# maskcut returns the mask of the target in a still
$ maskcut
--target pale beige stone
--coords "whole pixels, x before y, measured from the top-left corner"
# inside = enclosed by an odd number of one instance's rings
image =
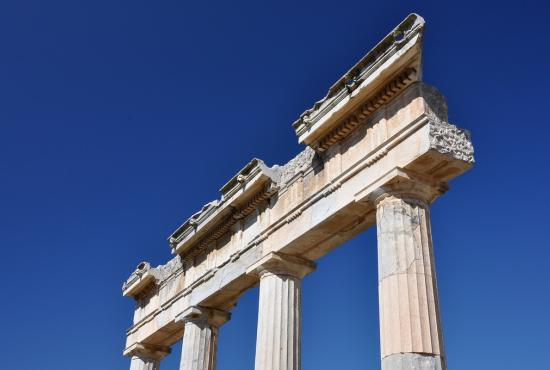
[[[260,291],[255,366],[255,370],[299,370],[301,366],[301,280],[305,274],[312,272],[315,268],[315,264],[310,261],[281,254],[271,253],[247,270],[250,274],[258,275],[260,279]]]
[[[226,322],[230,317],[229,313],[224,311],[210,308],[200,307],[190,307],[179,316],[177,320],[182,320],[185,324],[180,370],[215,370],[216,366],[218,336],[220,326]]]
[[[127,349],[126,355],[131,356],[131,363],[130,370],[160,370],[160,360],[171,352],[169,348],[153,345],[148,344],[136,343],[132,347]]]
[[[414,183],[398,182],[387,186],[374,193],[377,207],[378,259],[381,351],[382,358],[397,354],[410,353],[419,353],[444,359],[442,331],[440,320],[428,201],[445,189],[435,188],[418,180]]]
[[[299,347],[300,279],[313,262],[377,223],[380,233],[380,296],[383,370],[436,369],[445,367],[429,226],[428,206],[447,188],[447,182],[467,171],[474,163],[472,143],[468,132],[448,123],[446,99],[434,88],[422,82],[421,58],[424,20],[416,15],[410,15],[331,87],[325,98],[303,113],[293,126],[300,141],[308,146],[285,165],[268,167],[262,160],[253,159],[220,189],[221,198],[208,202],[169,236],[170,248],[175,255],[168,263],[156,267],[140,264],[123,286],[123,294],[136,300],[133,325],[127,331],[125,355],[130,355],[134,346],[146,343],[165,348],[188,335],[190,343],[203,343],[194,349],[201,368],[211,369],[214,364],[217,327],[208,325],[203,328],[180,320],[183,312],[210,306],[227,313],[245,291],[260,282],[261,291],[257,351],[257,369],[299,369]],[[272,317],[279,317],[279,326],[268,326]],[[260,274],[261,266],[270,266],[271,273]],[[274,273],[276,265],[284,269]],[[280,311],[268,311],[275,306]]]

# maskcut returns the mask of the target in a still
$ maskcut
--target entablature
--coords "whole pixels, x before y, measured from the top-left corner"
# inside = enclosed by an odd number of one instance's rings
[[[324,152],[333,144],[349,134],[365,119],[382,105],[387,103],[413,82],[421,80],[422,37],[425,23],[422,17],[415,14],[411,14],[403,21],[334,84],[323,99],[315,103],[313,107],[302,113],[299,119],[292,124],[300,143],[308,145],[320,152]]]
[[[161,278],[159,270],[156,268],[152,268],[148,262],[142,262],[138,264],[136,269],[130,276],[123,284],[122,288],[123,292],[123,296],[128,296],[133,297],[136,299],[140,298],[141,293],[147,290],[153,285],[156,285]]]
[[[260,203],[273,195],[279,188],[280,171],[277,166],[270,168],[262,161],[258,159],[253,159],[220,189],[222,199],[213,201],[205,205],[202,210],[194,214],[169,237],[169,243],[174,254],[180,254],[185,259],[192,259],[211,243],[225,234],[234,223],[250,214]]]

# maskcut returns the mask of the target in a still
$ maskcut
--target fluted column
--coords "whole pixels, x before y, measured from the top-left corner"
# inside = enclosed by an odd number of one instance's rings
[[[228,312],[211,308],[195,306],[188,309],[179,316],[176,320],[182,320],[185,324],[183,342],[182,354],[180,366],[180,370],[215,370],[216,366],[217,347],[219,327],[229,319],[230,315]]]
[[[275,253],[270,253],[248,269],[248,273],[259,276],[260,280],[260,291],[256,349],[255,370],[299,370],[301,366],[301,279],[308,273],[312,272],[315,268],[315,264],[311,261],[287,255]]]
[[[395,184],[379,191],[375,200],[377,208],[378,261],[379,285],[380,326],[382,370],[446,370],[440,317],[428,202],[441,191],[443,187],[436,188],[417,184]]]
[[[126,353],[131,356],[131,363],[130,370],[160,370],[160,362],[163,357],[170,353],[170,349],[166,347],[151,345],[143,344],[139,343],[134,345],[134,346]]]

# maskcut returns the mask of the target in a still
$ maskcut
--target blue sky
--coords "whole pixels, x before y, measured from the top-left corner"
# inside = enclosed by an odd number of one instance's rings
[[[129,369],[129,360],[121,356],[126,328],[131,325],[133,301],[121,297],[121,284],[142,259],[158,265],[171,258],[166,238],[184,219],[218,195],[219,187],[254,156],[273,164],[283,164],[301,150],[290,124],[326,92],[332,83],[410,12],[419,12],[427,21],[424,60],[424,79],[447,95],[451,122],[472,131],[477,163],[472,170],[451,183],[451,190],[432,206],[432,221],[449,369],[546,369],[550,327],[548,315],[550,243],[548,232],[549,135],[548,108],[549,65],[547,5],[526,0],[511,6],[503,2],[461,1],[233,2],[23,0],[0,3],[0,239],[3,291],[0,307],[0,356],[5,370],[66,370]],[[379,369],[379,359],[375,229],[371,229],[320,260],[318,270],[303,281],[303,370]],[[253,369],[258,292],[255,288],[244,295],[221,332],[218,370]],[[161,368],[178,370],[179,342]]]

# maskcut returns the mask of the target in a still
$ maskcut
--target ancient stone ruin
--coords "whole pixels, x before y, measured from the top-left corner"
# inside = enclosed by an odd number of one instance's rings
[[[378,237],[378,257],[381,357],[383,370],[425,370],[446,369],[430,224],[430,204],[448,189],[447,182],[468,170],[474,162],[470,133],[448,122],[446,100],[436,89],[422,82],[422,41],[425,22],[419,15],[411,14],[332,86],[325,97],[302,114],[292,125],[304,150],[285,165],[269,167],[259,159],[253,159],[220,189],[221,197],[208,203],[173,232],[168,241],[174,257],[164,265],[153,267],[142,261],[123,285],[123,294],[136,300],[133,324],[128,330],[124,354],[131,357],[131,370],[156,370],[172,345],[183,337],[181,370],[215,370],[218,331],[230,317],[230,312],[247,288],[260,287],[255,370],[300,370],[301,278],[315,270],[316,260],[375,224]]]

